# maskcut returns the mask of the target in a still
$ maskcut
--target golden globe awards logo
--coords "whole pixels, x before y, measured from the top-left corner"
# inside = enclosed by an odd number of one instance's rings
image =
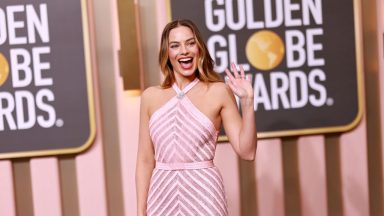
[[[55,100],[54,92],[50,89],[53,85],[53,80],[50,69],[50,62],[43,60],[46,55],[50,55],[50,44],[48,21],[47,4],[40,4],[38,9],[39,13],[33,5],[15,5],[9,6],[4,10],[0,10],[0,45],[7,45],[10,47],[9,52],[9,60],[0,52],[0,131],[8,130],[20,130],[32,128],[36,125],[45,128],[49,128],[55,125],[60,126],[64,125],[61,119],[56,120],[56,112],[51,103]],[[6,82],[9,77],[13,92],[1,91],[1,86]],[[27,29],[27,35],[17,34],[17,31],[23,27]],[[16,20],[15,15],[24,13],[26,20]],[[34,46],[37,40],[42,40],[43,46]],[[37,87],[37,91],[33,92],[27,89],[31,86]],[[29,49],[23,48],[22,46],[29,44],[33,46]],[[12,69],[10,74],[10,68]]]
[[[305,107],[308,103],[314,106],[323,106],[327,100],[327,92],[322,82],[326,79],[326,75],[320,67],[325,65],[325,59],[321,57],[322,44],[315,42],[317,37],[321,37],[323,33],[321,26],[323,21],[323,17],[321,1],[314,2],[301,5],[304,12],[302,17],[294,19],[290,15],[291,11],[285,11],[290,14],[283,16],[283,13],[277,13],[275,18],[270,17],[273,12],[269,5],[265,12],[267,18],[263,21],[256,21],[253,12],[248,9],[244,1],[237,1],[237,20],[235,20],[235,9],[232,1],[209,1],[205,1],[205,21],[207,28],[213,32],[217,32],[222,30],[226,27],[237,32],[243,29],[255,31],[248,39],[245,47],[247,63],[239,62],[236,55],[231,53],[241,52],[234,48],[238,47],[238,44],[235,32],[228,35],[228,41],[220,34],[210,36],[207,41],[210,52],[217,62],[218,59],[220,63],[215,69],[219,72],[223,72],[229,63],[228,60],[242,64],[247,72],[251,70],[249,62],[255,69],[271,73],[267,81],[261,73],[255,74],[254,80],[255,100],[255,111],[260,105],[266,110],[291,109]],[[277,33],[265,29],[272,28],[276,28],[281,27],[290,28],[285,30],[285,36],[284,41]],[[295,69],[290,71],[273,71],[281,63],[284,57],[287,65],[285,70]],[[224,48],[223,44],[227,44],[230,59],[223,59],[222,51],[218,51],[218,49]],[[312,69],[307,73],[298,69],[305,64]],[[299,8],[299,3],[290,3],[289,7],[294,7]],[[305,30],[304,32],[295,28],[304,26]],[[313,24],[320,27],[314,27],[305,28]],[[270,86],[270,91],[268,91],[266,81]],[[329,98],[331,106],[333,98]],[[214,7],[214,2],[216,2],[217,7]],[[309,93],[311,88],[313,93]],[[219,7],[221,5],[226,7]]]
[[[206,42],[210,53],[215,61],[215,70],[224,76],[224,71],[231,62],[241,64],[247,73],[252,75],[255,99],[254,108],[257,113],[257,124],[260,137],[265,137],[341,131],[353,127],[361,116],[360,102],[358,97],[359,91],[359,82],[356,59],[354,13],[353,2],[348,1],[334,2],[323,0],[279,1],[227,0],[204,0],[198,1],[176,0],[170,0],[170,9],[171,19],[190,19],[196,23]],[[324,11],[337,11],[337,13],[324,13]]]
[[[1,0],[0,5],[0,158],[6,158],[75,153],[85,150],[93,141],[95,133],[91,79],[88,62],[89,52],[86,47],[87,24],[83,19],[88,15],[83,16],[86,10],[85,0],[68,0],[65,4],[55,1],[36,0],[29,3],[19,0]]]

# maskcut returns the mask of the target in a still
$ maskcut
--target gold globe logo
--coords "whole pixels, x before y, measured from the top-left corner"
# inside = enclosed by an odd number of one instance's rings
[[[281,38],[275,33],[271,31],[266,30],[262,30],[255,33],[248,39],[246,46],[246,55],[250,63],[256,68],[260,70],[270,70],[274,68],[280,64],[284,56],[285,51],[284,44]]]
[[[1,52],[0,55],[0,86],[2,86],[4,84],[8,77],[9,73],[9,65],[7,60]]]

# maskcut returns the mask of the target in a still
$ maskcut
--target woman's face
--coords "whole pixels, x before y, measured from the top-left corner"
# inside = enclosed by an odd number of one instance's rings
[[[175,76],[179,76],[177,74],[187,77],[195,75],[195,72],[197,68],[197,64],[199,56],[199,51],[197,43],[194,35],[190,28],[184,26],[180,26],[171,30],[169,34],[168,54],[169,58],[174,70]]]

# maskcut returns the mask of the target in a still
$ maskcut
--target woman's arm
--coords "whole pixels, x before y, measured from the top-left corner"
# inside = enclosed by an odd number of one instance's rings
[[[139,143],[138,147],[136,169],[136,184],[137,206],[137,216],[146,216],[147,201],[149,186],[152,173],[155,165],[154,152],[149,132],[149,114],[148,109],[149,95],[148,91],[144,91],[141,98],[140,113],[139,139]]]
[[[254,97],[251,79],[246,79],[244,71],[240,65],[240,73],[236,70],[236,66],[232,63],[233,75],[226,69],[226,73],[228,77],[227,82],[228,87],[223,98],[223,106],[221,112],[222,121],[227,136],[235,151],[242,159],[249,160],[254,160],[257,146],[257,138],[254,107]],[[241,109],[242,117],[239,113],[234,94],[238,95]]]

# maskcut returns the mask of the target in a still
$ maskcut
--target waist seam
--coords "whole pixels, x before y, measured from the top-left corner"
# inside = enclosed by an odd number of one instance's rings
[[[156,162],[156,169],[165,170],[187,170],[202,169],[214,167],[214,164],[212,160],[208,160],[210,161],[193,162],[181,163],[166,163]]]

